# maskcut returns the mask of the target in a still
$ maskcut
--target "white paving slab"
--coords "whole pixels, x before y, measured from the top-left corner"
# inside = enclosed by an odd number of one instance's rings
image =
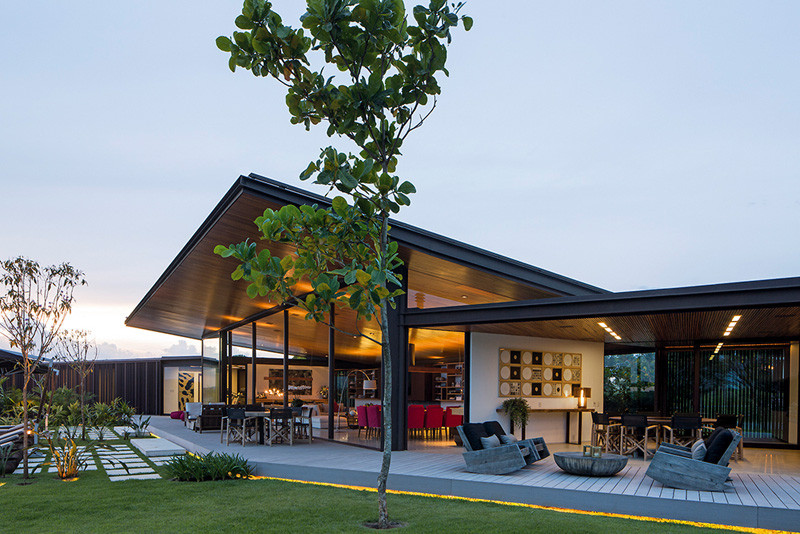
[[[132,439],[131,444],[140,450],[146,457],[155,457],[172,456],[185,453],[185,449],[163,438],[140,438],[136,439]]]
[[[116,481],[135,480],[160,479],[161,477],[156,472],[151,474],[137,474],[133,475],[113,476],[109,478],[112,482]]]
[[[139,474],[154,473],[155,471],[148,466],[146,467],[134,468],[130,468],[126,471],[124,468],[114,469],[107,469],[106,471],[109,476],[113,476],[129,474]]]

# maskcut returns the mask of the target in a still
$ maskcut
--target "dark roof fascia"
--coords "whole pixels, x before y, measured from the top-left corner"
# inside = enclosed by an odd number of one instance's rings
[[[401,245],[459,264],[477,268],[495,275],[544,290],[565,295],[583,295],[608,293],[606,290],[527,264],[393,219],[390,222],[390,237]],[[244,187],[285,203],[300,204],[318,204],[322,206],[330,206],[331,200],[326,197],[310,192],[252,173],[245,181]]]
[[[566,297],[513,302],[428,309],[409,309],[403,315],[404,325],[408,327],[429,327],[543,320],[576,319],[591,317],[600,317],[740,309],[768,307],[784,307],[800,305],[800,277],[654,290],[623,292],[599,296]]]
[[[397,221],[391,220],[391,237],[400,243],[417,250],[461,264],[478,268],[496,275],[542,289],[567,295],[578,294],[603,294],[605,290],[541,269]],[[240,176],[218,203],[209,215],[126,319],[125,323],[138,312],[169,277],[237,199],[245,192],[251,192],[279,204],[317,204],[329,207],[331,200],[323,196],[252,173],[248,176]]]
[[[184,246],[151,288],[145,295],[125,320],[126,326],[130,318],[134,316],[166,281],[169,277],[185,259],[189,254],[242,193],[243,187],[244,176],[240,176],[222,198],[198,229]]]

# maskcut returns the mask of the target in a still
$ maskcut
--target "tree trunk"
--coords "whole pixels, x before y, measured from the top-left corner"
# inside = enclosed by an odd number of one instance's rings
[[[390,528],[388,512],[386,490],[387,481],[390,468],[392,447],[392,376],[391,353],[389,344],[388,313],[389,305],[388,300],[384,298],[381,302],[381,349],[383,369],[383,399],[382,403],[383,433],[383,450],[381,468],[378,481],[379,528]],[[382,220],[381,236],[380,269],[385,271],[388,246],[388,215],[383,213]]]
[[[32,372],[31,365],[28,359],[28,355],[23,351],[23,372],[24,379],[22,392],[23,414],[23,479],[29,479],[28,462],[28,447],[29,443],[28,424],[28,386]]]

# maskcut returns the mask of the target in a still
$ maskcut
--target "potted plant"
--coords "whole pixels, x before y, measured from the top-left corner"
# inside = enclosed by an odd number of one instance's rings
[[[518,425],[521,429],[523,440],[525,437],[525,428],[527,423],[529,407],[525,399],[517,397],[515,398],[506,399],[502,404],[502,408],[509,417],[512,426],[511,431],[513,432],[514,425]]]

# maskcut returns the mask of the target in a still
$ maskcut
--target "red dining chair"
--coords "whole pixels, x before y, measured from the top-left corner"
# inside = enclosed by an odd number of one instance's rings
[[[430,405],[426,407],[425,420],[425,431],[435,434],[441,431],[443,425],[444,411],[442,407],[437,405]]]
[[[421,405],[408,405],[408,430],[414,434],[419,434],[424,429],[425,407]]]
[[[448,432],[448,436],[452,436],[455,428],[462,425],[463,419],[463,415],[453,413],[453,407],[447,407],[444,414],[444,427]]]
[[[368,437],[372,434],[380,434],[381,428],[381,407],[377,405],[366,406],[367,422],[367,433]]]
[[[366,432],[368,432],[368,428],[367,407],[362,405],[356,407],[357,418],[358,434],[359,439],[362,429],[367,429]]]

